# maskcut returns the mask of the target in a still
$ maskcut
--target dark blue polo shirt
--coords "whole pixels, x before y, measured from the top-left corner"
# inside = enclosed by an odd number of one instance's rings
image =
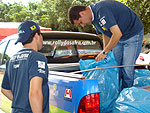
[[[13,95],[12,107],[14,111],[22,113],[32,113],[29,101],[29,95],[30,81],[33,77],[38,76],[42,78],[43,78],[42,88],[43,94],[43,113],[48,113],[49,111],[49,98],[48,79],[48,73],[47,60],[45,56],[31,49],[23,49],[16,54],[7,62],[6,69],[3,80],[2,84],[2,88],[7,89],[12,91]]]
[[[123,4],[117,1],[105,0],[107,1],[101,1],[90,5],[92,11],[94,15],[94,21],[93,19],[92,23],[95,27],[96,30],[98,34],[104,34],[109,37],[111,37],[112,33],[110,32],[109,28],[115,25],[118,25],[123,35],[121,38],[121,40],[125,40],[133,36],[139,32],[143,29],[143,25],[139,18],[133,11]]]

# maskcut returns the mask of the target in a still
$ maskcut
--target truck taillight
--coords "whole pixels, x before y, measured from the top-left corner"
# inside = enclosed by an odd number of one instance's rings
[[[78,112],[76,113],[100,113],[100,106],[99,93],[93,93],[95,94],[90,94],[82,98],[79,105]]]
[[[144,57],[142,56],[140,56],[140,60],[144,61]]]

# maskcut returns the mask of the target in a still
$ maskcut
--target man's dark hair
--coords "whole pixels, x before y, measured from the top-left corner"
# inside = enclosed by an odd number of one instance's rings
[[[41,34],[40,30],[38,30],[36,31],[30,35],[29,39],[27,41],[22,43],[24,45],[28,43],[31,43],[33,39],[33,38],[37,32],[39,36]]]
[[[82,11],[86,10],[86,6],[79,5],[81,6],[77,5],[79,6],[74,6],[70,8],[69,7],[68,14],[68,18],[72,25],[73,23],[74,25],[74,21],[72,20],[77,20],[81,17],[79,13]]]

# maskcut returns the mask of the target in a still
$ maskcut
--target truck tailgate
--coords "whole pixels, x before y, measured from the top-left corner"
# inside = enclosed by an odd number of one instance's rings
[[[73,113],[77,113],[78,107],[81,99],[85,96],[89,94],[98,93],[99,93],[98,85],[97,80],[91,80],[84,79],[84,80],[77,78],[71,77],[71,75],[76,75],[74,74],[62,72],[50,72],[49,79],[50,97],[50,112],[53,113],[69,113],[67,112]],[[65,74],[70,74],[70,77],[64,77]],[[62,74],[62,76],[59,75]]]

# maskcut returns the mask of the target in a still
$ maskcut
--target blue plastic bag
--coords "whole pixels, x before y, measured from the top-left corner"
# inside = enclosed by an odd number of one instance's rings
[[[134,81],[134,85],[132,86],[137,87],[141,87],[145,86],[150,85],[150,77],[145,77],[147,76],[143,77],[137,77]]]
[[[135,73],[134,77],[136,80],[137,77],[141,77],[145,76],[150,77],[150,70],[144,69],[135,69]]]
[[[113,106],[114,103],[118,96],[119,92],[119,85],[118,68],[110,68],[108,69],[101,69],[85,72],[83,72],[83,75],[88,79],[94,79],[98,80],[98,82],[100,93],[100,109],[101,113],[111,113]],[[112,52],[109,52],[109,53],[105,59],[105,60],[100,61],[90,60],[81,60],[79,61],[80,65],[80,70],[84,70],[88,69],[97,68],[106,67],[117,66],[117,62],[116,62]]]
[[[130,88],[126,88],[122,90],[118,98],[115,103],[113,111],[113,113],[150,113],[150,91],[149,91],[142,89],[134,87]]]
[[[145,86],[150,85],[150,71],[145,69],[137,69],[135,70],[135,74],[134,85],[133,86],[137,87],[141,87]]]

